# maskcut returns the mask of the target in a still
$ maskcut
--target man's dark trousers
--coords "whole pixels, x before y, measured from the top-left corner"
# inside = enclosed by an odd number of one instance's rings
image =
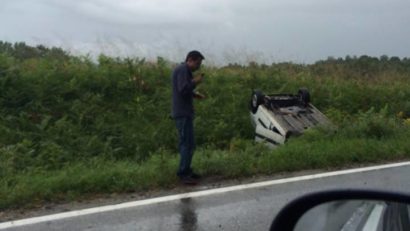
[[[177,175],[180,177],[190,176],[192,174],[191,163],[195,146],[194,138],[193,123],[193,117],[178,117],[175,118],[177,130],[178,130],[179,143],[180,161],[178,170]]]

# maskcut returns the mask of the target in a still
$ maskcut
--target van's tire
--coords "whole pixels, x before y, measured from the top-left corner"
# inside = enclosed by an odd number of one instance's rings
[[[258,106],[264,103],[264,97],[263,93],[259,90],[253,90],[252,93],[250,103],[250,108],[253,114],[255,114],[258,108]]]
[[[298,95],[298,99],[301,104],[306,107],[310,102],[310,95],[309,91],[305,88],[300,88],[297,94]]]

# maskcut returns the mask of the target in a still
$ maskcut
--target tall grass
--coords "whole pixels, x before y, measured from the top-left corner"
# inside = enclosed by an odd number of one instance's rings
[[[87,57],[75,57],[60,52],[27,57],[2,51],[0,58],[0,209],[14,208],[44,201],[69,200],[98,193],[140,191],[162,187],[174,187],[177,183],[175,172],[178,163],[177,140],[174,121],[169,118],[171,98],[170,75],[174,65],[161,58],[155,64],[136,58],[114,58],[101,55],[96,64]],[[205,100],[196,102],[195,128],[197,148],[193,164],[196,169],[205,175],[232,178],[297,170],[340,167],[355,164],[405,159],[410,154],[408,117],[410,117],[410,77],[406,59],[399,63],[394,59],[391,63],[380,62],[372,69],[366,64],[356,64],[351,60],[319,62],[312,65],[285,63],[266,65],[252,63],[246,66],[234,65],[219,68],[205,67],[201,70],[207,74],[205,81],[198,89],[209,97]],[[267,149],[264,145],[254,143],[248,108],[251,89],[260,89],[267,93],[294,93],[301,87],[306,87],[310,90],[313,103],[330,118],[337,127],[337,131],[324,128],[313,129],[300,138],[291,139],[286,145],[274,150]]]

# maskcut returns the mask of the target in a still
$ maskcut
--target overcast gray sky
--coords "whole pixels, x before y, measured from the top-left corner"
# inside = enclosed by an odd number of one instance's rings
[[[113,56],[139,56],[151,58],[162,56],[175,61],[181,61],[190,49],[202,50],[209,63],[246,62],[253,60],[266,63],[284,61],[308,63],[327,58],[328,56],[341,57],[348,55],[364,55],[379,56],[384,55],[406,57],[410,57],[410,0],[255,0],[251,1],[227,0],[84,0],[80,1],[66,0],[0,0],[0,40],[12,42],[23,41],[32,45],[40,44],[60,46],[76,54],[97,54],[101,52]]]

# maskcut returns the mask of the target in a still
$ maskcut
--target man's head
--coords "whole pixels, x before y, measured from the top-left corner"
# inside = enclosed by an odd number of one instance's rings
[[[189,67],[191,71],[195,71],[199,69],[201,65],[202,61],[203,60],[205,59],[203,55],[198,51],[194,50],[195,51],[191,51],[188,53],[185,61],[188,66]]]

